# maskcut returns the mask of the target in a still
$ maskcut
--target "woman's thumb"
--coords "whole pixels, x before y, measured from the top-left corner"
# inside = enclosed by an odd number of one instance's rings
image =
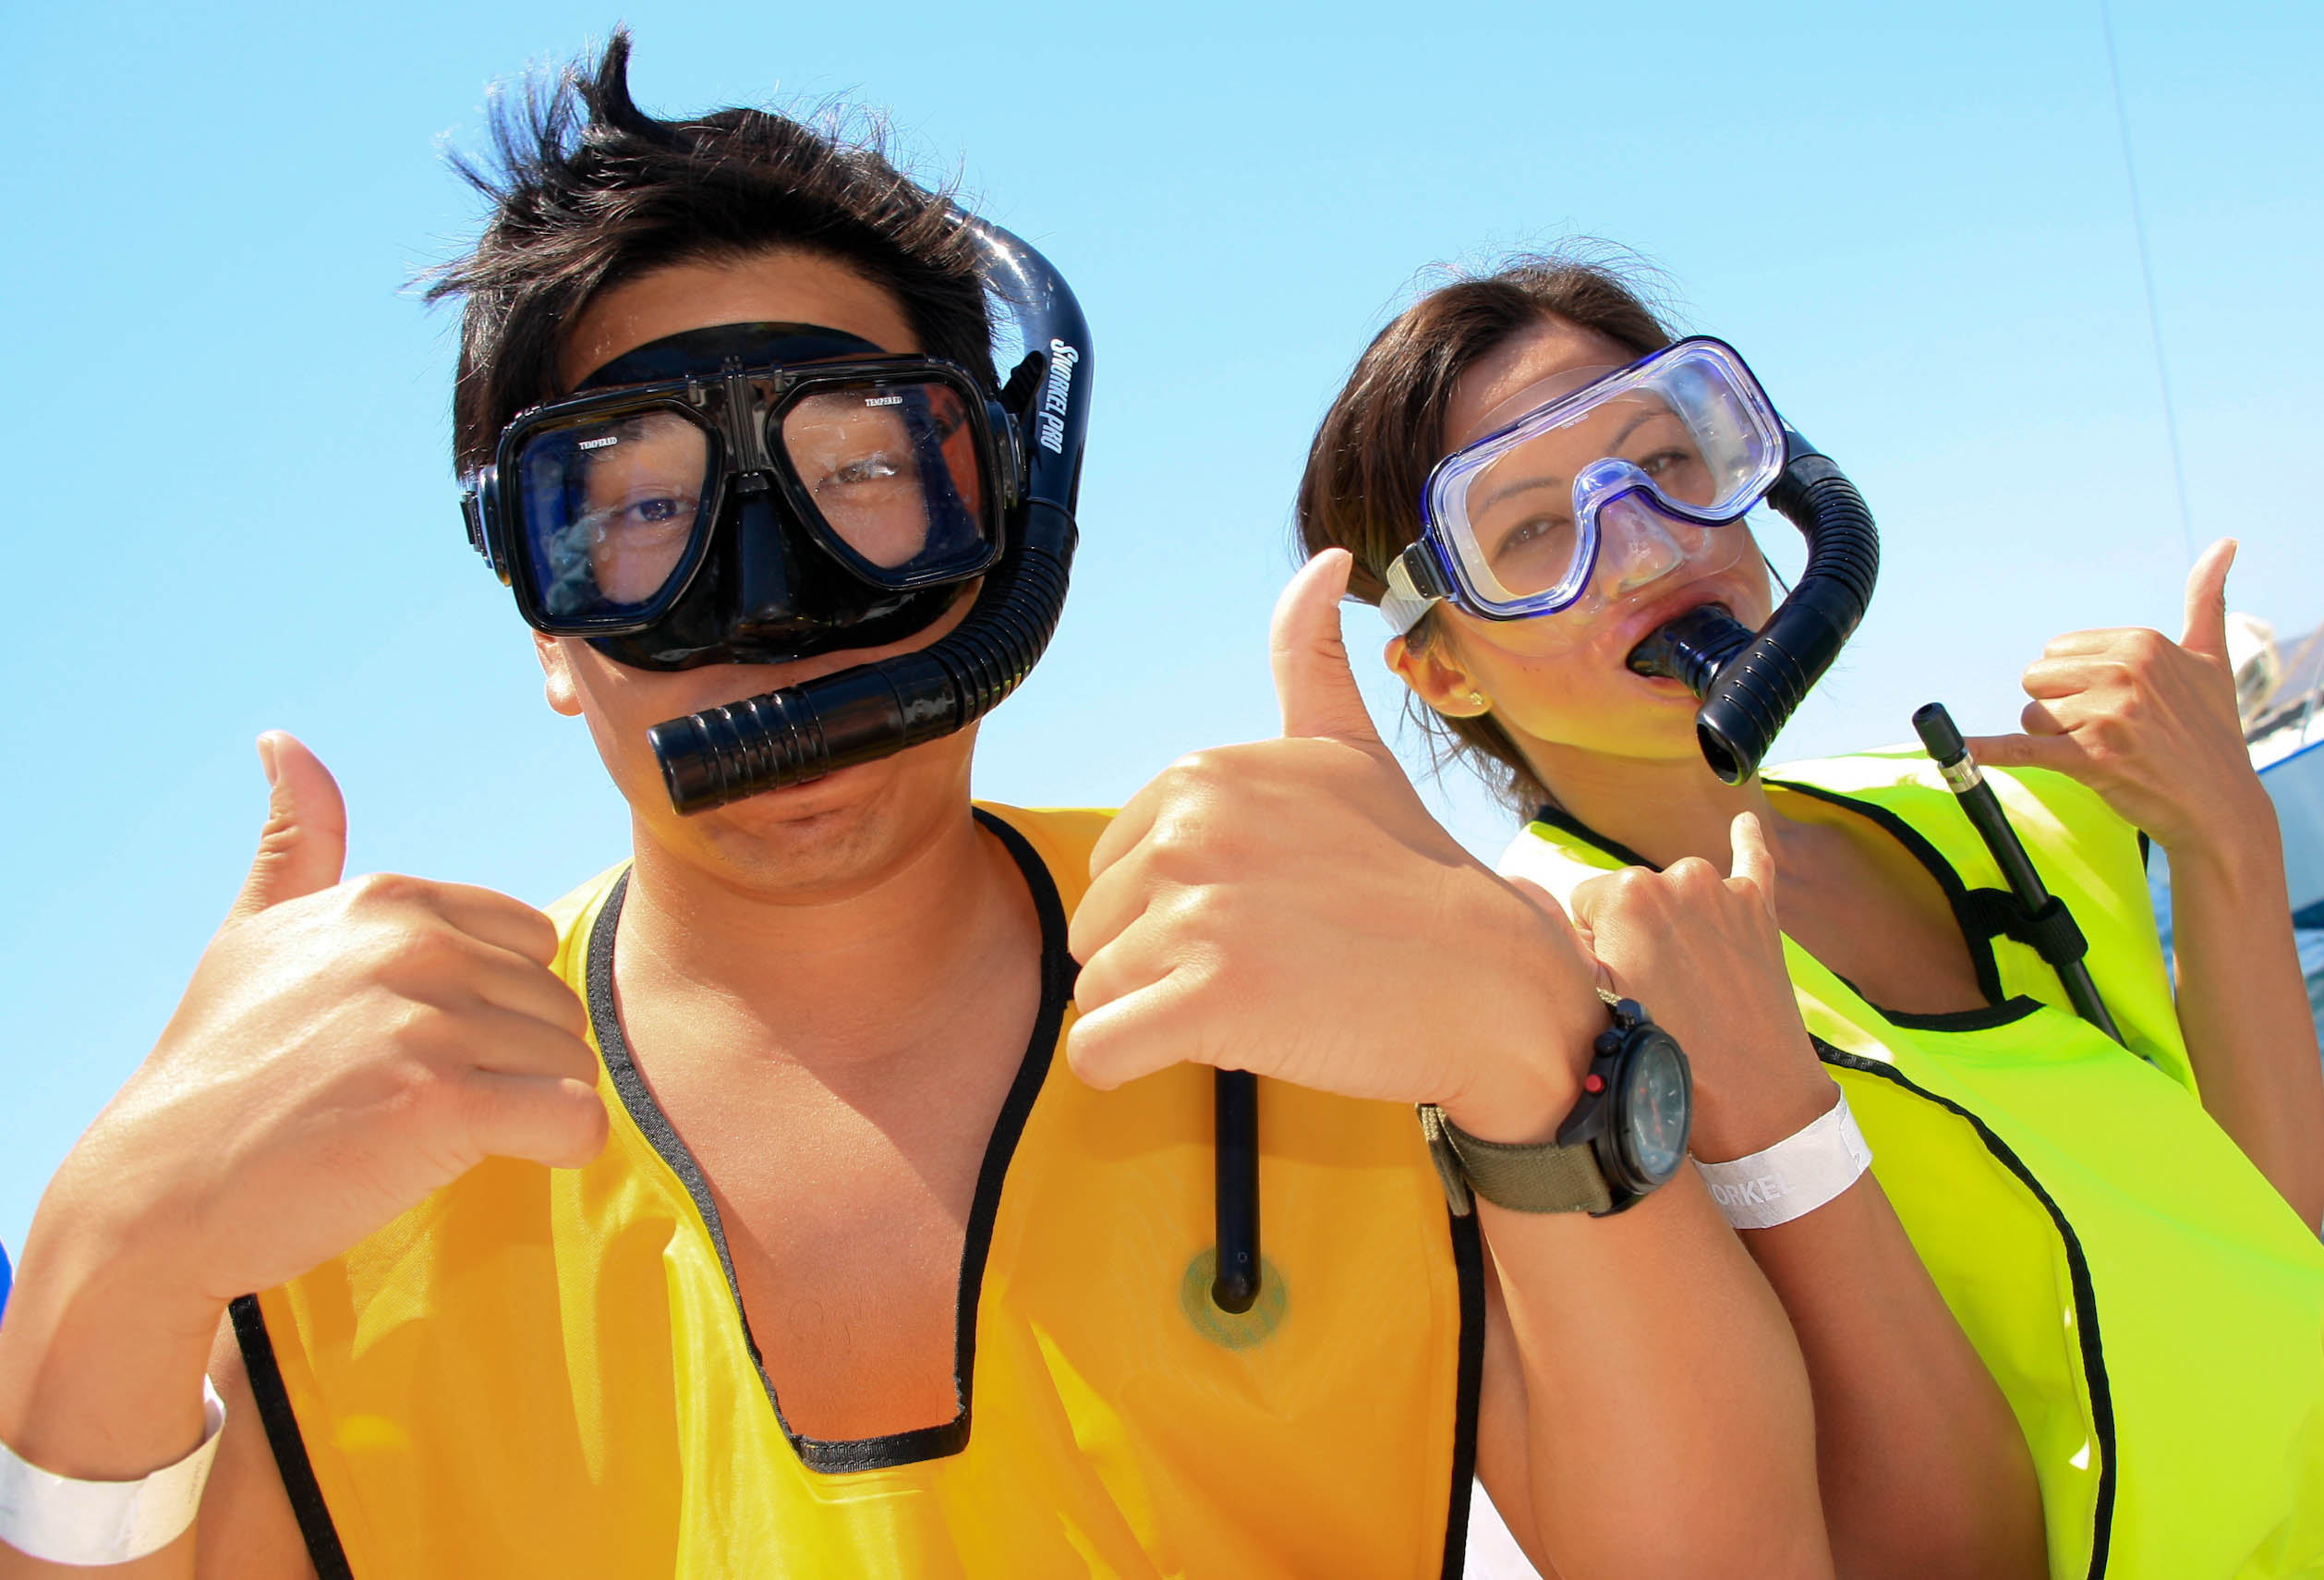
[[[285,732],[271,731],[259,737],[258,750],[270,784],[269,812],[249,874],[227,918],[229,922],[244,919],[279,904],[332,887],[340,881],[345,860],[346,820],[343,796],[330,772],[308,747]]]
[[[1730,878],[1749,883],[1772,917],[1776,916],[1776,874],[1773,861],[1766,843],[1764,829],[1756,816],[1749,811],[1737,814],[1730,823],[1731,855]]]

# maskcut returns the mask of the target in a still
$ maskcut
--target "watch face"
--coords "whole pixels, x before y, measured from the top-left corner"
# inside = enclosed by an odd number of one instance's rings
[[[1690,1076],[1682,1051],[1667,1034],[1653,1030],[1637,1040],[1626,1087],[1623,1119],[1630,1162],[1649,1188],[1664,1183],[1675,1173],[1685,1153],[1690,1124]]]

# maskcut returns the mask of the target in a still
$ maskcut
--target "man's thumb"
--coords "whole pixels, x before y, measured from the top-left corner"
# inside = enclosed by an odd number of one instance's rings
[[[2209,547],[2190,572],[2185,590],[2185,626],[2180,645],[2189,650],[2223,661],[2226,657],[2225,618],[2226,611],[2225,585],[2239,545],[2233,539],[2221,539]]]
[[[1317,553],[1292,577],[1275,607],[1270,634],[1271,662],[1287,736],[1329,738],[1374,747],[1382,745],[1356,684],[1342,640],[1339,603],[1346,591],[1352,557],[1343,549],[1332,548]]]
[[[276,905],[329,888],[339,881],[345,862],[346,820],[343,796],[332,774],[310,750],[285,732],[271,731],[259,737],[258,750],[270,784],[269,813],[248,877],[228,917],[229,922],[244,919]]]

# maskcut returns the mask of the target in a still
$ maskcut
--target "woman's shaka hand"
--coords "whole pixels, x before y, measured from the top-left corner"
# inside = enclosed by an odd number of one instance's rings
[[[2250,837],[2260,830],[2273,851],[2276,825],[2244,743],[2225,639],[2225,583],[2237,549],[2233,540],[2222,540],[2209,548],[2188,575],[2185,635],[2175,643],[2151,628],[2081,630],[2053,638],[2022,679],[2031,700],[2021,716],[2024,734],[1972,738],[1968,744],[1979,762],[1991,767],[2051,769],[2064,773],[2096,790],[2112,810],[2175,855],[2187,855]]]
[[[1608,991],[1640,1001],[1689,1054],[1695,1084],[1694,1156],[1721,1162],[1760,1150],[1789,1136],[1832,1108],[1834,1085],[1819,1062],[1800,1016],[1784,959],[1775,905],[1775,874],[1757,817],[1738,814],[1731,825],[1731,872],[1724,879],[1710,862],[1690,856],[1658,872],[1638,866],[1588,880],[1569,895],[1575,925],[1603,966]]]

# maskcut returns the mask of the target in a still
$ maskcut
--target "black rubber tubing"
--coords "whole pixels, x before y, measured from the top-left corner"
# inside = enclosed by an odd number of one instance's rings
[[[657,724],[648,731],[674,809],[688,815],[898,752],[964,728],[1005,699],[1029,674],[1053,635],[1063,607],[1077,536],[1073,514],[1087,430],[1092,358],[1085,318],[1061,275],[1029,245],[996,226],[964,216],[962,222],[984,252],[987,290],[1014,306],[1028,356],[1042,359],[1021,421],[1026,459],[1024,496],[1009,527],[1008,542],[962,625],[928,647]]]
[[[1641,642],[1629,655],[1632,669],[1680,678],[1701,699],[1697,716],[1697,739],[1707,762],[1725,783],[1740,784],[1755,773],[1780,731],[1853,633],[1869,605],[1880,565],[1878,534],[1869,506],[1836,466],[1789,429],[1790,458],[1766,501],[1800,529],[1808,543],[1808,562],[1797,584],[1760,631],[1752,634],[1724,610],[1690,612]]]

